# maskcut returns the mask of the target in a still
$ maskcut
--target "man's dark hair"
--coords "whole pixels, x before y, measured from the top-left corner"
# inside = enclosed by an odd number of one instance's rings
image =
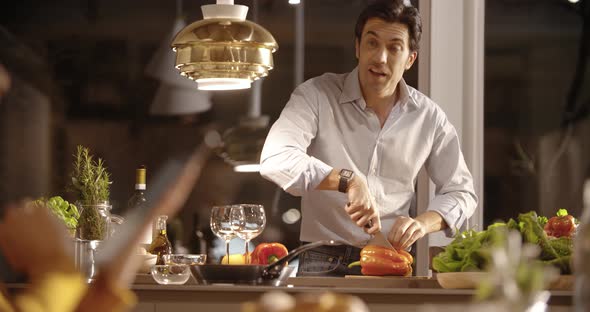
[[[377,0],[369,4],[361,13],[358,18],[355,28],[355,33],[356,39],[360,41],[365,24],[371,18],[379,18],[390,23],[398,23],[405,24],[408,28],[409,35],[410,39],[409,44],[410,51],[418,51],[422,30],[421,18],[417,9],[412,6],[406,6],[403,0]]]

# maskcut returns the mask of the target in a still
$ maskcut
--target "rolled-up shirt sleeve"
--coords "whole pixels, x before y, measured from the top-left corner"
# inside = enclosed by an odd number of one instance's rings
[[[278,119],[271,128],[265,142],[260,161],[261,165],[260,173],[265,178],[272,181],[294,196],[301,196],[308,190],[313,190],[323,181],[333,168],[316,158],[307,155],[307,149],[316,135],[318,127],[318,111],[316,91],[307,84],[302,84],[293,93]]]
[[[450,237],[454,236],[465,220],[472,216],[477,206],[478,200],[477,196],[474,190],[472,176],[468,169],[461,151],[459,139],[455,129],[442,112],[438,119],[438,124],[436,128],[432,151],[426,163],[426,168],[430,177],[436,186],[435,192],[435,196],[429,205],[428,210],[438,212],[449,226],[444,233]]]

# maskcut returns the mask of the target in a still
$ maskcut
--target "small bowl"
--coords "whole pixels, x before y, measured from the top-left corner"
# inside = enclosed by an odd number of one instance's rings
[[[196,265],[200,265],[205,264],[206,260],[206,254],[173,254],[169,255],[163,255],[163,259],[166,264],[179,264]]]
[[[140,273],[149,274],[152,266],[156,264],[157,259],[157,255],[149,254],[142,254],[136,256],[141,258],[141,265],[138,271]]]
[[[181,285],[187,282],[191,275],[189,265],[183,264],[167,264],[165,265],[156,265],[152,266],[151,270],[151,274],[153,278],[158,284],[167,285]]]

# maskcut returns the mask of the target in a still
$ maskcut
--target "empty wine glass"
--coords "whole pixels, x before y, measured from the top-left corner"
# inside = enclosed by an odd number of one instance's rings
[[[246,263],[250,264],[249,245],[249,241],[261,234],[265,227],[266,221],[265,211],[262,205],[250,204],[240,204],[233,207],[231,214],[232,215],[231,222],[234,226],[235,232],[238,237],[245,240],[245,247]]]
[[[212,207],[210,219],[210,226],[213,233],[217,236],[225,241],[226,249],[226,254],[227,262],[229,265],[229,246],[230,240],[236,237],[236,226],[232,224],[231,219],[231,213],[234,206],[228,205],[222,206],[216,206]]]

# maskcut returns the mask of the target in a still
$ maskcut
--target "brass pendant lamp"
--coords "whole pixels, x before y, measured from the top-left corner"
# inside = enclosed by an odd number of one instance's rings
[[[217,4],[207,5],[202,5],[203,20],[192,23],[180,31],[173,40],[172,47],[176,54],[175,67],[179,70],[181,75],[197,82],[199,90],[226,90],[250,88],[253,81],[266,76],[273,67],[273,59],[272,55],[278,48],[278,44],[272,35],[266,29],[255,23],[246,20],[248,7],[243,5],[235,5],[232,0],[217,0]]]

